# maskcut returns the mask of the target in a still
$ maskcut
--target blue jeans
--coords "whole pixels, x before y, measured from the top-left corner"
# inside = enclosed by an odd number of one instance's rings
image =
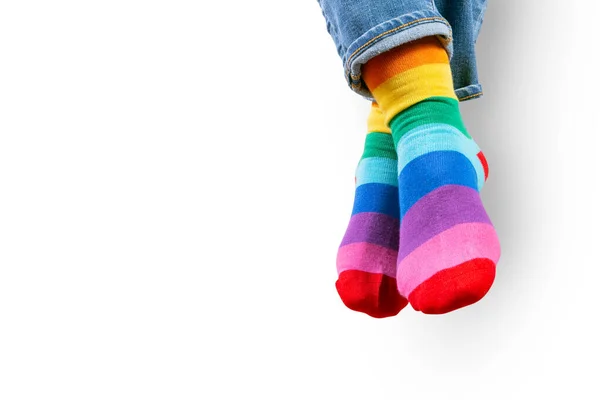
[[[327,28],[335,43],[344,66],[344,72],[349,86],[356,92],[371,100],[371,94],[361,78],[361,67],[375,56],[404,43],[435,34],[444,46],[450,56],[455,92],[460,101],[480,97],[483,92],[478,81],[475,53],[475,44],[482,22],[487,0],[318,0],[327,24]]]

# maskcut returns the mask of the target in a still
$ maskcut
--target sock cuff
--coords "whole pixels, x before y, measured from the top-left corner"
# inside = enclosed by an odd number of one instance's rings
[[[430,36],[401,45],[379,55],[370,60],[367,64],[363,66],[363,77],[370,90],[374,90],[388,79],[394,76],[407,71],[413,68],[428,64],[449,64],[449,59],[446,50],[435,36]]]
[[[363,68],[363,77],[373,96],[385,114],[384,121],[386,125],[399,113],[416,104],[430,97],[444,97],[452,99],[456,99],[453,85],[451,69],[446,51],[435,37],[428,37],[395,48],[372,59]]]

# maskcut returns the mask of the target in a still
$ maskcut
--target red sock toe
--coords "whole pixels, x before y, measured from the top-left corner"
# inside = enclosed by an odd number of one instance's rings
[[[395,316],[408,304],[408,301],[398,293],[396,280],[386,275],[379,273],[372,273],[355,270],[346,270],[340,274],[336,283],[337,290],[342,300],[347,307],[353,310],[365,313],[376,318],[381,318]]]
[[[480,300],[489,290],[495,278],[495,263],[487,258],[477,258],[466,262],[457,266],[440,271],[415,288],[409,296],[409,301],[415,310],[428,314],[443,314],[472,304]]]

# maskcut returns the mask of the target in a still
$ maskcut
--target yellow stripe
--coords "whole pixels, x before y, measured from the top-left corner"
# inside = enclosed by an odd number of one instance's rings
[[[437,64],[429,64],[413,68],[397,75],[389,79],[377,87],[372,93],[379,105],[385,112],[385,124],[388,125],[392,118],[402,111],[413,105],[430,97],[439,96],[447,97],[457,99],[454,92],[451,72],[449,64],[443,63]]]
[[[375,132],[386,133],[391,134],[391,130],[389,128],[385,123],[385,118],[384,114],[377,104],[373,102],[371,110],[367,120],[367,125],[368,133]]]

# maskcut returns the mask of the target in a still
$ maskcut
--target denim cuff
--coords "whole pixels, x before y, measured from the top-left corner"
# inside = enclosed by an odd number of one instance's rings
[[[348,84],[351,89],[369,100],[373,100],[372,95],[361,77],[361,67],[376,56],[398,46],[424,37],[436,35],[448,53],[450,59],[452,55],[452,30],[449,23],[437,12],[428,10],[422,10],[397,17],[384,22],[370,29],[354,41],[348,48],[344,57],[344,65],[345,73]],[[461,88],[461,92],[469,88]]]
[[[474,84],[455,90],[455,92],[459,101],[464,101],[474,99],[483,96],[482,87],[480,84]]]

